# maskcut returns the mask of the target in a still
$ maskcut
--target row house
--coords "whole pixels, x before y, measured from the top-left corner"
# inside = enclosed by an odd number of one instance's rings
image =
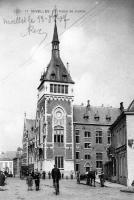
[[[110,168],[112,169],[107,171],[111,171],[110,178],[111,176],[111,180],[125,185],[130,186],[134,180],[134,164],[133,160],[134,156],[134,101],[132,101],[128,108],[126,110],[123,108],[123,104],[121,104],[122,112],[110,128],[111,132],[111,145],[109,149],[109,154],[111,165],[109,162],[109,167],[112,167]]]
[[[29,169],[30,171],[34,170],[35,152],[35,120],[31,119],[27,119],[25,113],[24,124],[23,135],[22,144],[23,152],[21,158],[21,174],[22,176],[26,174],[28,171]]]

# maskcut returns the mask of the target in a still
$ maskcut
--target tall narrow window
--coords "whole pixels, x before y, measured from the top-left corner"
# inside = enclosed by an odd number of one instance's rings
[[[80,152],[76,152],[76,159],[79,159]]]
[[[64,93],[64,85],[62,85],[62,91],[60,92]]]
[[[102,131],[96,131],[96,143],[97,143],[101,144],[102,142]]]
[[[56,156],[55,159],[55,165],[59,168],[63,169],[64,168],[63,157],[61,156]]]
[[[96,168],[103,168],[103,162],[102,157],[102,153],[96,153]]]
[[[79,140],[80,135],[79,137],[79,130],[77,130],[75,131],[76,143],[77,143],[81,142]]]
[[[108,142],[106,143],[111,144],[111,134],[109,130],[107,133],[107,138]]]
[[[54,143],[62,143],[65,141],[63,141],[64,139],[63,134],[64,136],[64,132],[63,127],[58,127],[58,130],[57,127],[55,127],[54,134]],[[60,129],[59,130],[59,128],[60,128]]]
[[[50,84],[50,92],[53,92],[53,84]]]
[[[57,86],[58,85],[54,84],[54,93],[58,92],[57,91]]]
[[[80,164],[76,164],[76,172],[78,172],[80,168]]]
[[[68,85],[65,85],[65,94],[68,94]]]
[[[59,84],[58,87],[58,93],[62,92],[61,91],[60,88],[61,88]]]

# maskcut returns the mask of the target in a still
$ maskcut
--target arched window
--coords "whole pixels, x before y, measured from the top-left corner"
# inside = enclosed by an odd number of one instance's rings
[[[53,127],[54,135],[53,133],[54,137],[54,141],[55,145],[56,143],[58,144],[62,144],[64,143],[64,139],[65,123],[65,115],[63,109],[59,107],[57,107],[54,112],[53,119]]]

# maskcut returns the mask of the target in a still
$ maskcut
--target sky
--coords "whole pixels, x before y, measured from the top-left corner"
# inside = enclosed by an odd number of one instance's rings
[[[134,35],[134,0],[86,0],[82,1],[78,0],[38,0],[38,2],[34,0],[11,0],[0,0],[0,90],[0,151],[12,151],[22,146],[22,140],[24,121],[24,113],[26,112],[27,118],[34,119],[35,117],[37,102],[37,87],[39,86],[41,73],[46,69],[51,57],[51,44],[54,26],[54,21],[52,15],[54,7],[56,6],[58,13],[57,25],[60,42],[60,55],[64,64],[69,63],[69,70],[73,80],[75,81],[75,97],[74,104],[79,104],[83,103],[86,105],[88,98],[92,106],[106,106],[119,107],[120,102],[124,102],[124,107],[127,108],[133,99],[134,95],[133,85],[134,85]]]

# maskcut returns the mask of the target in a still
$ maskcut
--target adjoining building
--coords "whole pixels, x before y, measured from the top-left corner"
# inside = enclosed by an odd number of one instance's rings
[[[123,107],[123,103],[121,103],[122,111],[120,115],[112,125],[110,128],[111,132],[111,147],[109,148],[109,152],[110,162],[105,166],[109,169],[107,171],[111,172],[112,173],[108,175],[111,177],[111,180],[125,185],[130,186],[134,180],[134,160],[133,162],[134,156],[134,99],[126,111]]]
[[[80,173],[84,173],[90,169],[91,170],[95,170],[99,171],[104,168],[104,164],[108,161],[107,153],[107,149],[110,145],[111,143],[111,133],[109,129],[111,125],[116,119],[119,115],[120,113],[120,109],[109,107],[105,107],[102,105],[101,107],[97,107],[90,105],[90,103],[88,100],[87,106],[81,105],[82,106],[75,105],[73,108],[73,113],[74,133],[75,141],[74,145],[75,149],[75,171],[80,171]]]
[[[21,173],[22,159],[22,155],[23,151],[22,153],[22,148],[18,147],[17,150],[16,155],[13,159],[13,173],[14,177],[21,177]]]
[[[31,119],[27,119],[25,113],[24,123],[23,136],[22,143],[23,149],[23,153],[21,159],[21,175],[23,176],[27,174],[29,169],[31,171],[34,170],[34,162],[35,158],[34,160],[35,152],[35,120]]]
[[[8,151],[4,153],[3,151],[0,155],[0,171],[2,171],[8,174],[13,175],[13,159],[16,155],[16,152],[14,151]]]

